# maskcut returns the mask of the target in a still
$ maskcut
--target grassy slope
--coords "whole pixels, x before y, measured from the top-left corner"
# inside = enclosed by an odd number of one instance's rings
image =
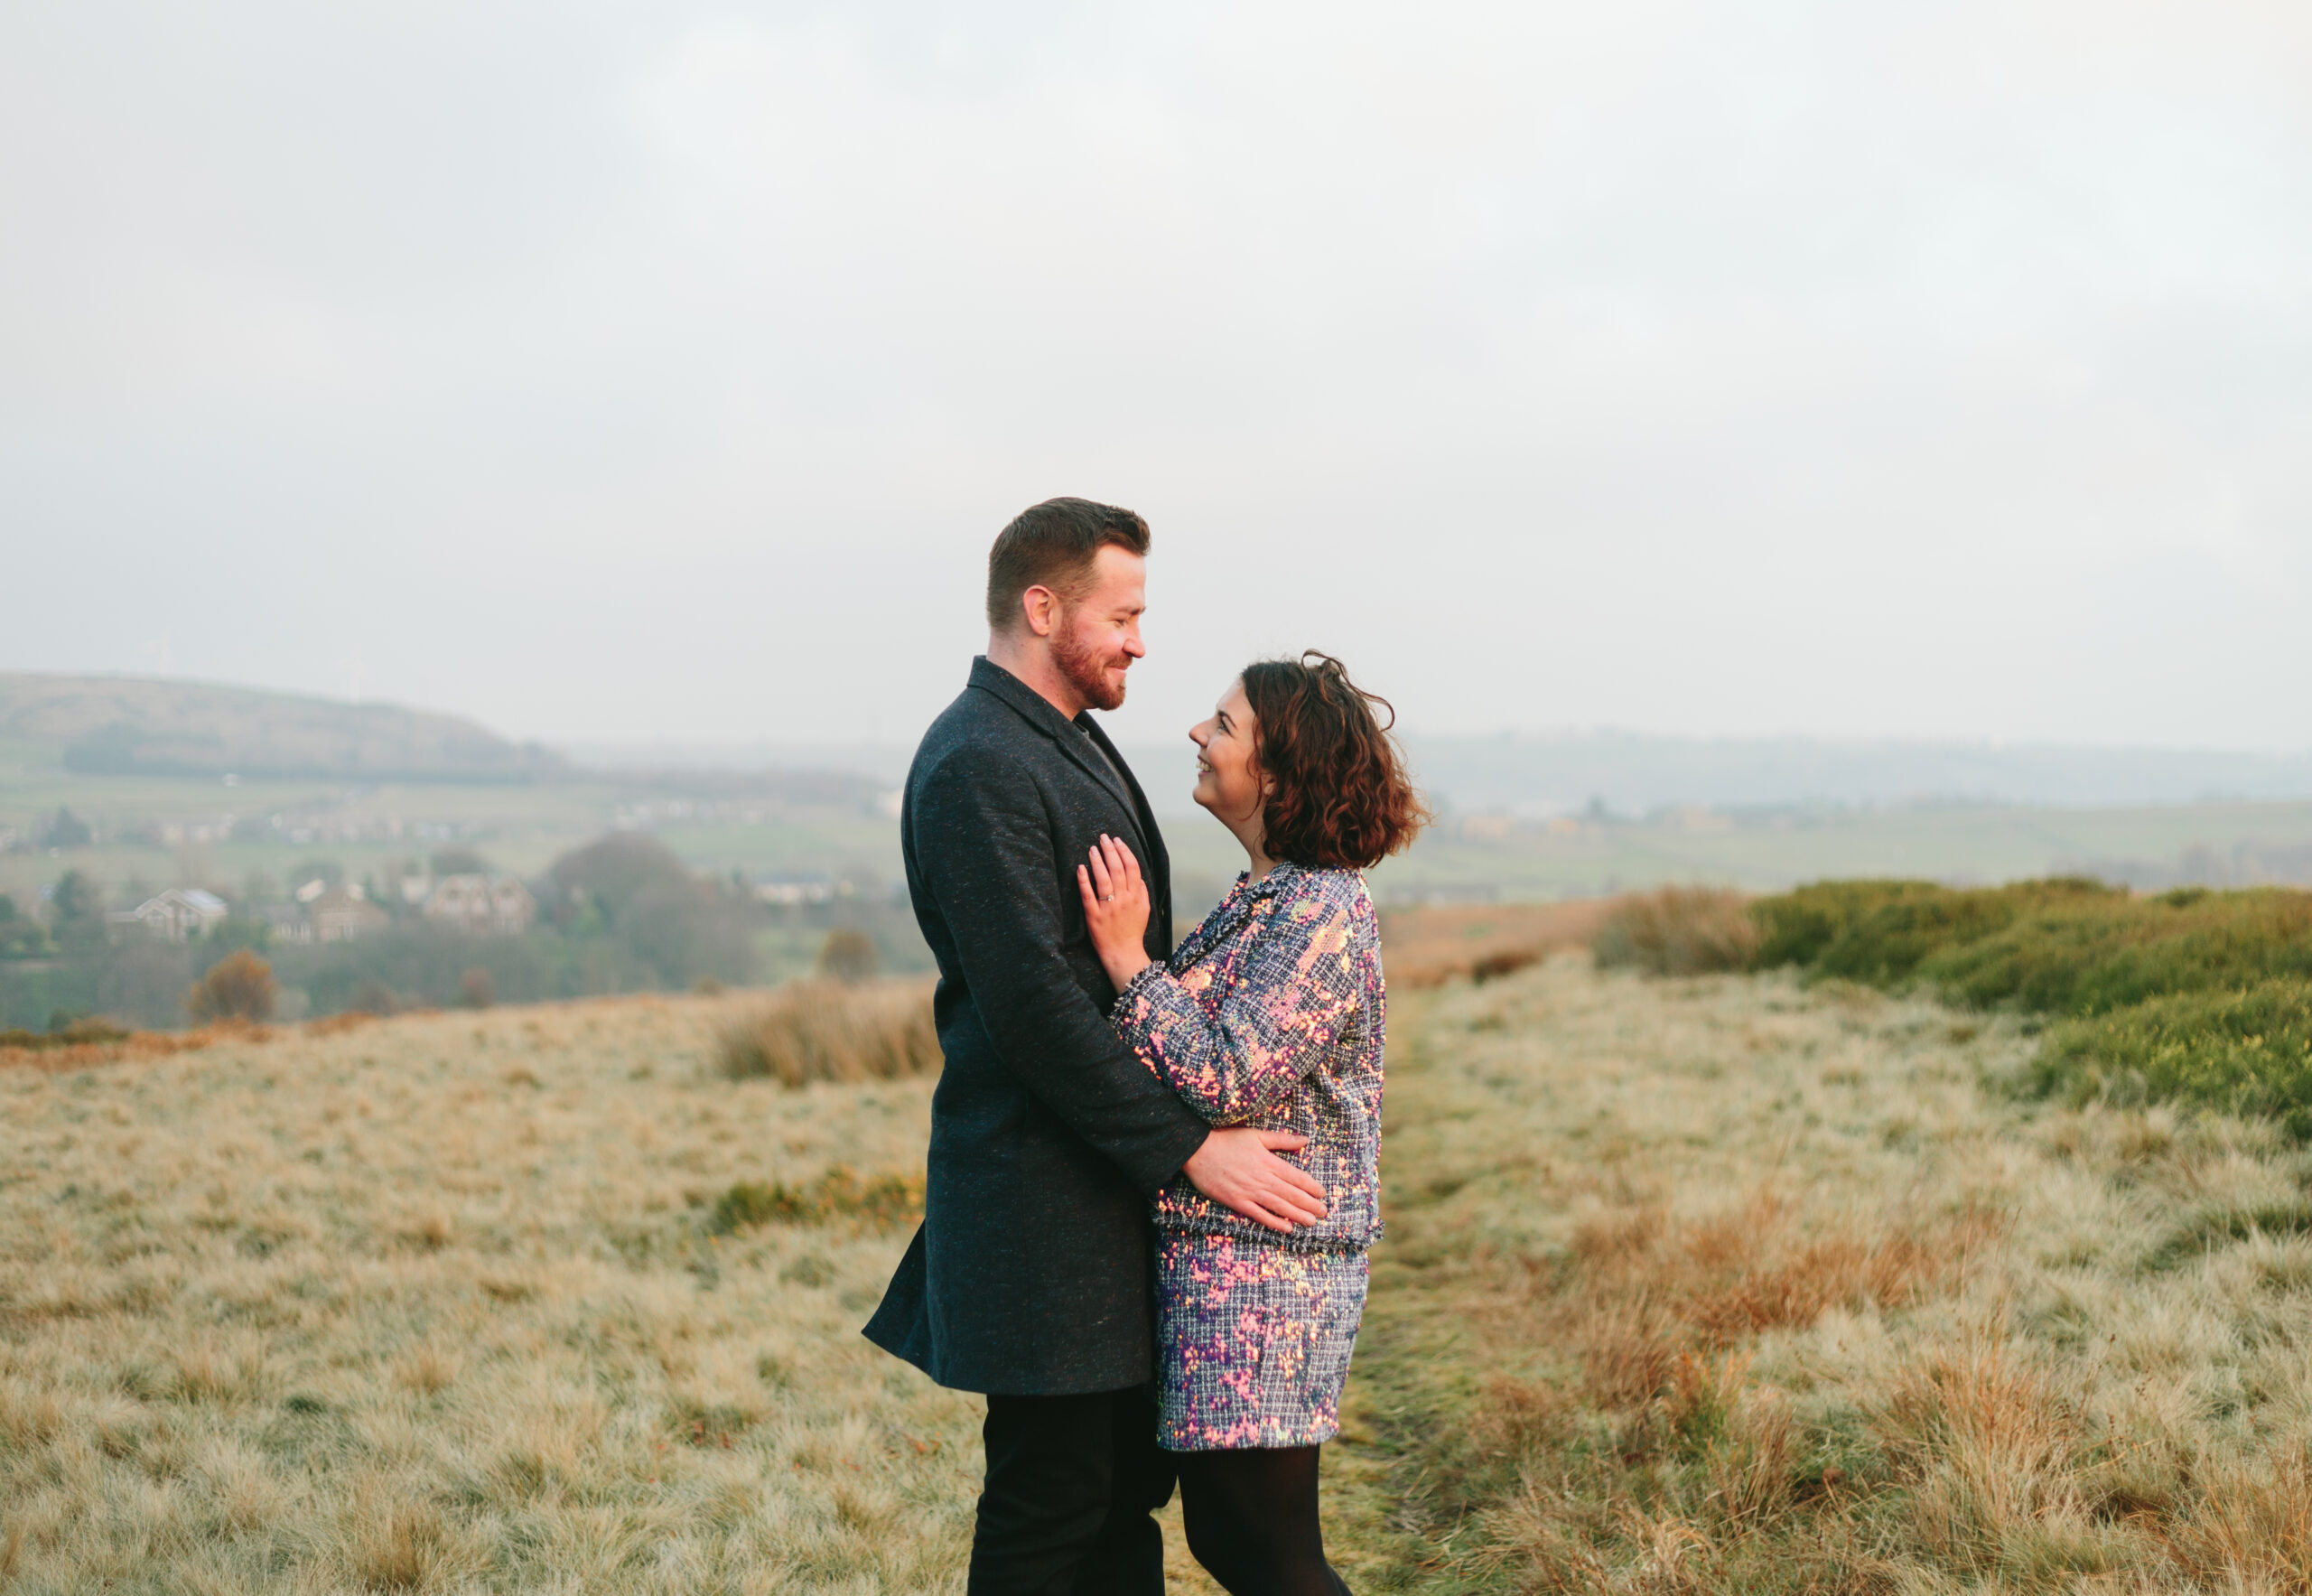
[[[1565,960],[1485,985],[1403,996],[1394,1013],[1386,1243],[1328,1489],[1330,1540],[1356,1590],[1953,1591],[2301,1588],[2312,1504],[2298,1451],[2312,1426],[2312,1253],[2302,1159],[2252,1125],[2021,1107],[1978,1085],[2026,1056],[2018,1031],[1920,1003],[1767,978],[1646,984]],[[806,1184],[839,1161],[869,1174],[918,1165],[928,1083],[784,1090],[708,1075],[708,1038],[741,994],[421,1017],[63,1075],[0,1074],[0,1550],[20,1590],[956,1591],[976,1465],[975,1409],[868,1349],[855,1334],[904,1237],[840,1222],[707,1237],[703,1202],[741,1180]],[[1177,1591],[1209,1589],[1175,1555]]]
[[[2033,1112],[1981,1084],[2013,1072],[2030,1046],[2015,1029],[1854,989],[1739,978],[1649,985],[1561,961],[1539,972],[1425,998],[1392,1062],[1389,1226],[1355,1388],[1389,1513],[1353,1495],[1370,1588],[1445,1591],[2295,1590],[2312,1578],[2311,1213],[2307,1162],[2260,1125],[2102,1110]]]

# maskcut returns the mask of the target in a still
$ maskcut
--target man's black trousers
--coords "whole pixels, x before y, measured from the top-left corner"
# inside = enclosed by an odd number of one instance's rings
[[[968,1584],[969,1596],[1164,1596],[1162,1532],[1150,1515],[1170,1499],[1175,1479],[1174,1462],[1157,1446],[1153,1388],[1142,1386],[1117,1392],[1075,1395],[990,1395],[984,1426],[986,1479],[978,1506]]]

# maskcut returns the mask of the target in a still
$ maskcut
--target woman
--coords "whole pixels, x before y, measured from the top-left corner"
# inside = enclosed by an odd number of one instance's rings
[[[1384,1008],[1376,918],[1361,872],[1406,845],[1426,817],[1387,730],[1337,659],[1317,653],[1251,666],[1190,737],[1199,748],[1195,800],[1226,826],[1246,850],[1248,868],[1223,901],[1161,965],[1142,950],[1150,898],[1137,862],[1123,844],[1105,837],[1077,873],[1093,942],[1119,993],[1111,1020],[1144,1063],[1212,1124],[1291,1130],[1309,1138],[1300,1156],[1327,1190],[1327,1218],[1282,1236],[1221,1209],[1179,1180],[1158,1195],[1161,1444],[1179,1455],[1188,1541],[1198,1562],[1235,1596],[1332,1596],[1347,1590],[1325,1561],[1316,1509],[1319,1445],[1338,1432],[1338,1407],[1367,1287],[1366,1249],[1378,1232],[1377,1181]]]

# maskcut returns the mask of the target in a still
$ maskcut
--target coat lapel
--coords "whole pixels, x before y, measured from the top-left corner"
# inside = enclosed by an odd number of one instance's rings
[[[1087,716],[1081,724],[1107,757],[1130,789],[1129,801],[1143,841],[1143,874],[1152,883],[1161,883],[1161,894],[1156,905],[1163,921],[1159,928],[1164,946],[1171,945],[1169,852],[1135,774],[1100,726]]]
[[[969,683],[999,697],[1040,733],[1122,807],[1133,833],[1132,838],[1147,862],[1157,860],[1161,845],[1151,848],[1149,838],[1153,827],[1147,824],[1144,800],[1128,772],[1123,779],[1133,785],[1129,792],[1119,786],[1116,774],[1105,769],[1105,761],[1086,746],[1086,728],[1067,720],[1049,703],[1007,671],[981,657],[974,659]],[[1096,727],[1089,731],[1111,754],[1120,773],[1124,771],[1123,762]],[[1168,873],[1151,878],[1169,881]]]

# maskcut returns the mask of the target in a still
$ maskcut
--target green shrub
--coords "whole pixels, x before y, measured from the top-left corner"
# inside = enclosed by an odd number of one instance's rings
[[[2271,975],[2312,975],[2312,893],[2274,888],[2225,892],[2184,891],[2144,899],[2112,892],[2046,901],[2037,911],[1975,943],[1946,948],[1925,964],[1920,973],[1949,999],[1978,1006],[2009,1005],[2030,1011],[2077,1014],[2110,1012],[2153,997],[2184,992],[2238,989]]]
[[[1950,889],[1916,882],[1825,882],[1760,901],[1751,910],[1764,934],[1757,960],[1761,966],[1798,965],[1809,974],[1891,988],[1916,983],[1957,1003],[2068,1014],[2102,1013],[2169,992],[2237,988],[2270,975],[2312,975],[2312,892],[2278,889],[2214,892],[2193,889],[2144,899],[2093,881],[2062,878],[1982,889]]]
[[[1755,962],[1761,967],[1812,966],[1823,952],[1858,922],[1885,906],[1907,899],[1944,893],[1947,890],[1931,882],[1895,880],[1819,882],[1753,902],[1750,911],[1762,934]]]
[[[1633,967],[1657,975],[1688,975],[1749,968],[1760,944],[1760,926],[1748,912],[1748,898],[1739,891],[1699,887],[1666,887],[1651,893],[1626,897],[1614,908],[1592,941],[1593,958],[1599,968]]]
[[[1934,979],[1928,967],[1938,957],[2000,935],[2028,916],[2076,910],[2077,905],[2129,901],[2125,891],[2089,881],[2063,878],[1988,889],[1912,891],[1883,902],[1847,924],[1813,961],[1815,974],[1885,987],[1903,985],[1917,975]]]
[[[2062,1093],[2075,1102],[2101,1099],[2125,1102],[2170,1098],[2233,1114],[2272,1115],[2298,1140],[2312,1139],[2312,979],[2279,976],[2232,991],[2183,992],[2148,1000],[2102,1015],[2068,1020],[2048,1031],[2033,1067],[2033,1083],[2044,1093]]]

